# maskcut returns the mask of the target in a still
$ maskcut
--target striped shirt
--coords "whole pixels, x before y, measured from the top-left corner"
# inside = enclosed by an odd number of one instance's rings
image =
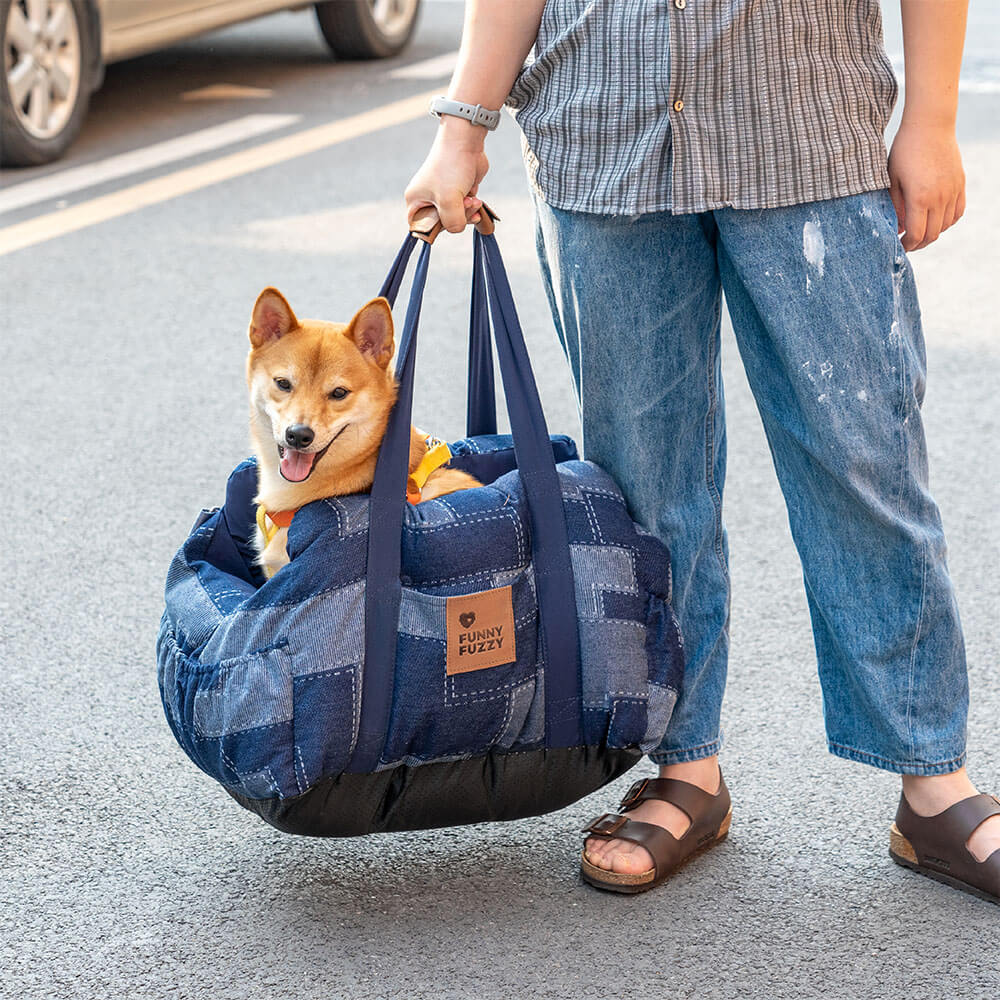
[[[524,152],[531,184],[552,207],[587,213],[630,215],[669,210],[680,214],[729,206],[744,209],[767,208],[833,198],[889,187],[884,134],[897,94],[896,80],[883,47],[880,0],[547,0],[532,59],[518,77],[507,102],[523,132]]]

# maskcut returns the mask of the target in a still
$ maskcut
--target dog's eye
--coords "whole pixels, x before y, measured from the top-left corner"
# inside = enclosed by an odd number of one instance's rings
[[[292,383],[287,378],[279,377],[274,379],[275,384],[282,392],[289,392],[292,388]]]
[[[330,392],[330,398],[337,400],[343,399],[349,394],[350,390],[342,386],[336,388]]]

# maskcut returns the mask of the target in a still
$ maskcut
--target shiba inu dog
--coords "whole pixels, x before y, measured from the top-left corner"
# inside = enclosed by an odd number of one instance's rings
[[[256,543],[260,564],[269,577],[287,563],[287,528],[296,510],[308,503],[326,497],[369,491],[374,478],[375,463],[398,388],[388,366],[394,351],[394,329],[389,302],[379,297],[365,304],[347,324],[298,319],[279,290],[270,287],[259,293],[248,328],[251,345],[247,363],[251,435],[258,464],[258,527]],[[412,428],[407,499],[413,503],[482,484],[467,474],[444,466],[450,456],[445,446]]]

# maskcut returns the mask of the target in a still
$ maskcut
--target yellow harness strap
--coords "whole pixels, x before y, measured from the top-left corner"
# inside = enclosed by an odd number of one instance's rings
[[[412,474],[408,477],[406,496],[408,503],[420,503],[422,498],[421,492],[430,475],[435,471],[448,463],[452,456],[448,445],[444,442],[429,435],[425,435],[427,450],[422,460]]]
[[[258,505],[256,511],[256,523],[261,533],[265,540],[265,546],[271,542],[280,530],[282,526],[274,522],[266,510],[263,505]]]

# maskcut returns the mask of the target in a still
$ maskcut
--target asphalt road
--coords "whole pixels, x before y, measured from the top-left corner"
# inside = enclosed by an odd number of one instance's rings
[[[797,562],[764,439],[730,335],[725,344],[731,456],[727,500],[734,577],[733,646],[724,768],[736,798],[730,840],[655,892],[635,898],[602,895],[577,881],[578,828],[617,801],[617,787],[543,819],[330,843],[282,836],[245,814],[184,757],[169,734],[157,696],[153,648],[166,567],[200,507],[219,502],[228,470],[247,452],[243,364],[248,311],[260,287],[277,284],[301,314],[344,319],[377,287],[402,236],[401,190],[429,144],[434,124],[422,117],[229,178],[12,251],[1,259],[5,457],[0,728],[0,995],[21,998],[555,998],[994,998],[1000,994],[1000,910],[896,868],[885,855],[897,780],[826,755],[810,631]],[[969,183],[968,218],[916,259],[931,367],[926,407],[934,489],[943,511],[965,626],[971,668],[970,771],[983,786],[1000,792],[1000,684],[997,673],[1000,328],[996,305],[1000,109],[997,15],[977,12],[960,123]],[[455,50],[461,6],[430,4],[413,48],[393,64],[337,65],[328,61],[308,14],[281,15],[111,68],[80,141],[64,164],[6,176],[8,188],[254,114],[301,116],[270,133],[14,209],[0,224],[32,223],[108,194],[127,208],[140,183],[161,179],[168,193],[179,171],[444,85],[444,78],[394,78],[391,70]],[[576,433],[576,412],[537,276],[516,128],[507,120],[489,144],[493,168],[483,192],[503,217],[500,236],[552,429]],[[444,436],[461,436],[469,239],[452,237],[436,245],[424,321],[416,418]],[[270,92],[201,100],[181,96],[219,83]]]

